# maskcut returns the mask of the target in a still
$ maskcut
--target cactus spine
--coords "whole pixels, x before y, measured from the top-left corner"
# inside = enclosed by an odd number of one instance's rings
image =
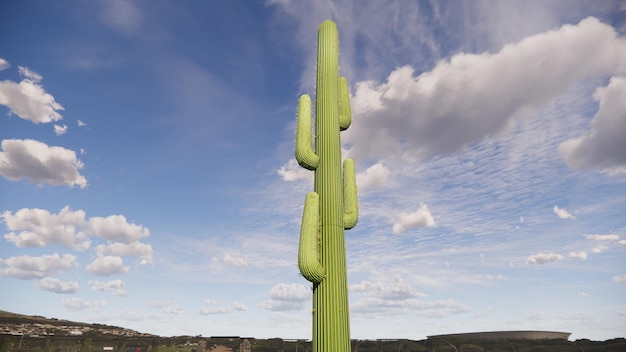
[[[336,24],[331,21],[325,21],[320,25],[318,33],[318,47],[315,114],[315,152],[312,147],[311,114],[311,101],[308,95],[301,95],[298,104],[298,117],[296,136],[296,159],[301,166],[315,172],[314,192],[307,193],[304,208],[300,236],[298,259],[299,268],[302,275],[313,284],[313,352],[329,351],[350,352],[349,316],[344,229],[350,229],[356,225],[358,217],[358,203],[356,191],[354,164],[350,158],[344,161],[342,171],[340,132],[350,127],[351,119],[348,84],[344,77],[338,77],[338,36]]]

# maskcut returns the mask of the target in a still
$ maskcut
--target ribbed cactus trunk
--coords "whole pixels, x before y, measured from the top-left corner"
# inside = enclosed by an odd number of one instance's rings
[[[308,194],[305,203],[300,238],[299,257],[299,267],[303,276],[313,283],[313,352],[329,351],[350,352],[349,314],[347,287],[346,252],[344,230],[356,226],[358,211],[353,161],[349,159],[344,160],[342,171],[340,131],[348,128],[351,121],[348,86],[345,78],[338,76],[338,35],[336,25],[330,21],[325,21],[320,26],[318,34],[318,51],[316,88],[315,153],[312,149],[311,124],[311,100],[306,94],[300,97],[298,109],[298,121],[296,139],[296,158],[300,165],[315,172],[314,192]]]

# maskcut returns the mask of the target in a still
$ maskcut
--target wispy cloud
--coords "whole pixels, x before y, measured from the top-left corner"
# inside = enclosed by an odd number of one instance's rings
[[[537,264],[541,265],[546,264],[557,261],[563,258],[562,255],[553,253],[536,253],[538,254],[531,255],[527,258],[526,263],[529,264]]]
[[[575,219],[575,217],[566,210],[558,207],[558,206],[555,205],[553,209],[553,211],[559,218],[564,219]]]

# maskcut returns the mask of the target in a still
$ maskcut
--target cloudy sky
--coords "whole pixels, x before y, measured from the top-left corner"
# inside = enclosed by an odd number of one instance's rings
[[[303,202],[312,185],[312,173],[299,167],[293,158],[297,98],[314,90],[316,31],[321,20],[334,19],[340,31],[341,72],[349,81],[353,119],[350,129],[342,133],[343,153],[355,159],[360,207],[359,224],[346,233],[352,338],[422,338],[434,334],[496,330],[552,330],[572,332],[572,337],[602,340],[626,335],[626,2],[620,1],[317,1],[81,1],[14,1],[0,6],[0,262],[1,310],[116,325],[161,335],[236,335],[260,337],[311,338],[311,290],[297,268],[298,238]]]

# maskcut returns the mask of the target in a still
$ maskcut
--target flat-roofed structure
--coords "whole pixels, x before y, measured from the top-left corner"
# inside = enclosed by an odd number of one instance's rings
[[[551,339],[568,339],[571,333],[567,332],[543,331],[492,331],[490,332],[483,332],[463,333],[439,335],[427,336],[428,340],[443,339],[481,340],[490,340],[513,339],[528,339],[532,340]]]

